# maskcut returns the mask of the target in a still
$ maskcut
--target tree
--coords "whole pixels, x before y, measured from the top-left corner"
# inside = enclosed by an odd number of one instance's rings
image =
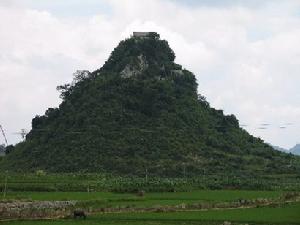
[[[14,149],[15,147],[12,145],[8,145],[5,149],[5,154],[7,155],[11,153]]]
[[[77,83],[79,83],[83,81],[92,77],[92,73],[91,73],[87,70],[78,70],[74,73],[73,74],[73,81],[70,83],[69,83],[62,85],[56,87],[56,90],[61,92],[60,97],[60,98],[65,99],[71,94],[73,90]]]
[[[6,145],[2,144],[0,146],[0,155],[3,155],[5,152],[5,146]]]
[[[78,70],[74,73],[73,74],[73,79],[74,85],[78,82],[80,82],[88,78],[90,78],[91,74],[88,70]]]

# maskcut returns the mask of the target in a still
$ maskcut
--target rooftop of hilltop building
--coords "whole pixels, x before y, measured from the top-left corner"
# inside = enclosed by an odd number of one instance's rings
[[[133,33],[132,37],[137,38],[149,38],[153,37],[159,39],[160,37],[160,35],[158,33],[154,32],[133,32]]]

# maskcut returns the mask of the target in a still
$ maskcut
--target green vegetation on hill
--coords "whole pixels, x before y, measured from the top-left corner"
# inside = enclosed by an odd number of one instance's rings
[[[295,174],[300,172],[299,158],[274,150],[260,139],[253,137],[240,127],[237,118],[232,115],[224,115],[222,111],[212,108],[202,95],[197,94],[197,85],[194,74],[184,69],[179,65],[174,63],[175,55],[165,40],[160,40],[158,34],[147,38],[130,38],[120,42],[102,68],[93,72],[83,71],[76,73],[73,83],[58,87],[63,101],[58,108],[49,108],[43,116],[36,116],[32,121],[32,128],[25,141],[16,145],[15,149],[2,160],[1,165],[2,169],[13,171],[28,171],[43,170],[53,172],[102,172],[123,175],[178,177],[192,177],[208,174],[218,174],[223,173],[240,175],[275,174]]]
[[[0,145],[0,157],[4,155],[5,155],[5,145],[1,144]]]

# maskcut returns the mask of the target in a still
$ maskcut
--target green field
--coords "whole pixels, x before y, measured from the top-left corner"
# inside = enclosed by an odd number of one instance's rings
[[[222,190],[226,189],[247,190],[297,191],[300,191],[300,176],[284,174],[278,175],[251,176],[226,174],[200,175],[195,178],[170,178],[148,177],[148,179],[141,177],[121,177],[102,174],[38,174],[0,173],[0,189],[3,190],[5,185],[5,181],[7,181],[7,190],[11,191],[32,192],[38,192],[42,191],[49,192],[85,192],[88,190],[99,192],[118,192],[122,193],[127,192],[135,192],[138,190],[144,190],[147,192],[188,192],[198,190]]]
[[[101,192],[89,192],[91,193],[83,192],[8,192],[5,199],[30,200],[75,200],[83,202],[86,204],[100,207],[114,207],[119,206],[142,207],[148,207],[160,205],[178,205],[183,203],[188,204],[203,202],[216,202],[235,201],[239,199],[276,198],[280,197],[283,193],[279,191],[250,191],[210,190],[198,190],[200,191],[184,192],[173,192],[151,193],[147,193],[142,198],[133,193],[123,193]]]
[[[269,225],[274,224],[287,225],[300,224],[300,203],[295,203],[276,208],[265,207],[261,208],[241,209],[213,210],[203,211],[174,212],[164,213],[111,213],[99,214],[90,216],[85,220],[78,219],[78,220],[71,219],[40,221],[26,221],[4,222],[1,224],[7,224],[15,225],[19,224],[23,225],[40,224],[44,225],[77,224],[113,224],[117,225],[122,224],[152,224],[152,225],[169,224],[220,224],[224,221],[230,221],[236,224],[267,224]]]
[[[287,190],[280,188],[273,188],[265,190],[231,190],[227,189],[217,190],[201,189],[201,180],[193,179],[188,180],[180,179],[153,179],[147,181],[143,178],[136,178],[104,177],[93,174],[83,175],[57,174],[40,176],[32,174],[9,174],[5,198],[2,192],[2,201],[58,201],[73,200],[77,201],[75,208],[80,208],[92,212],[86,220],[80,219],[32,220],[4,221],[0,224],[23,225],[39,225],[82,224],[119,225],[123,224],[134,225],[220,225],[225,221],[231,221],[235,225],[249,224],[280,225],[300,225],[300,202],[284,203],[283,196],[287,194]],[[278,202],[272,206],[253,205],[249,208],[240,208],[230,209],[231,205],[242,200],[268,199],[271,203]],[[114,213],[99,213],[102,209],[118,210]],[[288,184],[292,187],[298,187],[297,178],[292,178],[294,183]],[[0,174],[3,190],[6,175]],[[145,195],[137,196],[138,190],[145,190]],[[283,177],[273,177],[276,185]],[[216,183],[215,178],[210,178],[209,183]],[[218,206],[228,204],[223,208]],[[185,205],[184,209],[179,207]],[[205,207],[197,207],[200,205]]]
[[[214,220],[221,221],[228,220],[226,221],[247,222],[255,222],[288,223],[300,223],[300,204],[293,204],[278,208],[262,208],[240,209],[218,210],[210,210],[202,212],[198,211],[180,212],[158,213],[138,213],[124,214],[120,213],[116,214],[104,214],[97,217],[103,220],[112,220],[114,219],[126,221],[127,220],[142,220],[165,221],[209,221]]]
[[[214,201],[227,201],[236,200],[241,198],[245,199],[264,198],[272,198],[279,197],[284,192],[278,191],[248,191],[226,190],[198,190],[200,191],[184,192],[162,192],[146,193],[143,199],[146,200],[191,200]],[[139,198],[133,193],[124,193],[102,192],[37,192],[8,192],[6,197],[9,199],[21,199],[44,200],[97,200],[120,199],[134,199]]]

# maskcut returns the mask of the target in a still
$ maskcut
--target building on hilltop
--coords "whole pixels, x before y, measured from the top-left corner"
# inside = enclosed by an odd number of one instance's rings
[[[148,37],[150,32],[133,32],[133,37]]]
[[[133,32],[133,33],[132,37],[139,38],[149,38],[151,37],[158,38],[160,37],[158,33],[154,32]]]

